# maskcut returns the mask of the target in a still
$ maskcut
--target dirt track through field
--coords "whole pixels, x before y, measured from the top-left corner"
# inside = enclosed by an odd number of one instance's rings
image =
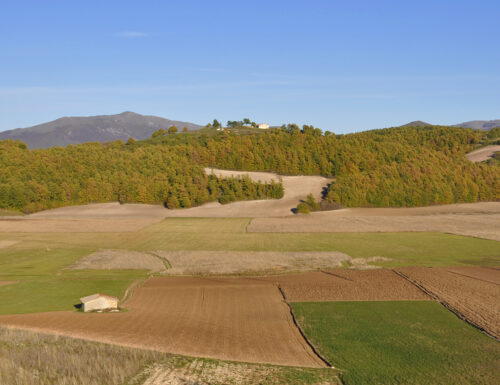
[[[410,281],[421,287],[453,311],[459,316],[498,339],[500,339],[500,270],[478,267],[430,268],[408,267],[396,269]]]
[[[495,153],[496,152],[500,152],[500,145],[490,145],[471,152],[466,155],[467,159],[468,159],[473,162],[480,162],[485,161],[491,158],[492,158]]]
[[[470,236],[500,241],[500,202],[487,202],[483,203],[430,207],[393,209],[347,209],[313,213],[309,215],[303,215],[287,218],[259,218],[253,219],[247,228],[248,232],[341,232],[443,232],[461,235]]]
[[[322,272],[259,278],[265,281],[275,282],[283,291],[288,302],[342,301],[368,301],[413,300],[426,300],[430,298],[411,284],[390,270],[385,269],[371,270],[357,270],[335,269]]]
[[[276,286],[268,282],[248,279],[215,279],[168,277],[153,277],[137,290],[125,306],[130,311],[118,313],[86,314],[74,312],[54,312],[34,314],[0,316],[0,324],[22,327],[105,342],[152,349],[179,354],[251,362],[310,367],[325,367],[323,363],[312,351],[293,323],[287,304],[283,300]]]

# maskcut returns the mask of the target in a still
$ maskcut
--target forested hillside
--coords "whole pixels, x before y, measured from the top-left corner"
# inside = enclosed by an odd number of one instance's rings
[[[272,183],[268,184],[254,183],[248,178],[234,179],[220,179],[212,175],[206,175],[202,167],[189,159],[184,148],[161,147],[155,146],[139,147],[127,145],[120,141],[107,144],[91,143],[63,148],[30,151],[23,142],[7,140],[0,142],[0,208],[16,209],[28,212],[67,205],[114,201],[163,204],[169,208],[183,208],[199,205],[205,202],[218,200],[222,204],[237,200],[273,198],[280,198],[283,194],[283,185]]]
[[[225,203],[236,200],[283,196],[282,186],[277,184],[255,184],[246,178],[225,180],[203,174],[203,166],[242,170],[271,171],[291,175],[297,174],[333,176],[337,179],[329,188],[327,200],[346,206],[412,206],[493,200],[500,200],[500,167],[497,162],[474,164],[465,159],[465,153],[477,146],[483,140],[484,133],[462,128],[446,127],[401,127],[344,135],[337,135],[307,126],[300,129],[293,124],[278,129],[260,133],[239,135],[233,131],[211,132],[194,135],[186,133],[156,135],[150,140],[124,143],[120,141],[106,144],[91,143],[63,148],[31,151],[19,141],[0,141],[0,207],[32,211],[63,205],[113,201],[129,202],[162,203],[171,208],[192,206],[215,200]]]

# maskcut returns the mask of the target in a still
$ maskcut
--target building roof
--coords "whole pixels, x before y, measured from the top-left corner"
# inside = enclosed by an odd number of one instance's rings
[[[118,300],[118,298],[116,297],[98,293],[92,295],[80,298],[80,301],[83,303],[89,302],[98,298],[103,297],[109,299]]]

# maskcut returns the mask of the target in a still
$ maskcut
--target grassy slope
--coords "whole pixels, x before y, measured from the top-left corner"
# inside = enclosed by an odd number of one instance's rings
[[[63,269],[80,258],[100,248],[109,248],[151,251],[160,250],[220,250],[263,251],[268,250],[297,251],[340,251],[354,257],[384,256],[395,260],[381,265],[423,265],[428,266],[470,264],[500,264],[500,242],[436,233],[316,234],[295,234],[245,233],[249,219],[195,219],[171,218],[135,233],[0,233],[0,240],[18,240],[17,244],[0,250],[0,280],[20,281],[16,284],[0,287],[0,314],[60,310],[71,310],[80,297],[98,291],[113,295],[121,296],[130,283],[146,275],[146,271],[70,271]]]
[[[396,302],[359,302],[295,303],[291,306],[306,334],[319,350],[326,357],[337,367],[346,371],[342,376],[344,383],[360,385],[367,384],[417,384],[421,385],[454,384],[498,384],[500,380],[500,343],[488,337],[460,320],[436,302]]]

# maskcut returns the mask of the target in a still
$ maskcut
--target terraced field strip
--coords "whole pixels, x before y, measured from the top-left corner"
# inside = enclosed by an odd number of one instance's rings
[[[55,312],[21,315],[0,316],[0,324],[16,326],[111,343],[146,348],[192,356],[282,365],[309,367],[325,367],[324,363],[316,356],[295,326],[287,305],[283,300],[276,286],[269,282],[247,279],[220,279],[173,277],[152,277],[145,284],[138,288],[127,302],[127,312],[104,314],[86,314],[75,312]]]
[[[413,285],[390,270],[385,269],[369,270],[357,270],[335,269],[321,272],[316,272],[301,274],[259,278],[262,280],[274,282],[278,284],[289,302],[347,301],[368,301],[429,300],[431,298]]]
[[[396,271],[413,283],[427,292],[452,311],[458,316],[496,339],[500,339],[500,283],[500,270],[478,267],[430,268],[408,267],[406,268],[398,268]]]

